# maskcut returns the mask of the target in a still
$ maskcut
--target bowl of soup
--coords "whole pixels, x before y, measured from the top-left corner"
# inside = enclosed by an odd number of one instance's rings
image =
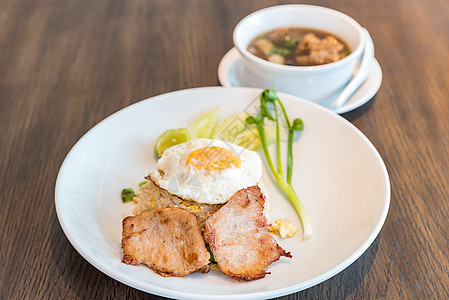
[[[279,91],[291,94],[322,104],[335,99],[352,77],[363,53],[366,37],[362,27],[352,18],[338,11],[320,6],[295,4],[269,7],[255,12],[245,17],[236,25],[233,35],[234,44],[241,56],[242,66],[239,74],[242,85],[251,87],[264,88],[273,88]]]

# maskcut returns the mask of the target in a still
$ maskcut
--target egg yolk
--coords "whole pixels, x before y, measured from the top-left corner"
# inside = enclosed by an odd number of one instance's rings
[[[215,172],[219,172],[225,169],[231,168],[233,167],[240,168],[241,164],[240,158],[232,151],[228,149],[220,147],[204,147],[191,152],[187,159],[187,164],[190,165],[198,170],[201,170]]]

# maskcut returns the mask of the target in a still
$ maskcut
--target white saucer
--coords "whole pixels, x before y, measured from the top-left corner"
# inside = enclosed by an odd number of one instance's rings
[[[376,59],[374,59],[371,72],[367,80],[362,85],[345,104],[335,111],[336,113],[341,114],[351,111],[361,106],[366,103],[374,97],[380,87],[382,80],[382,72],[379,64]],[[240,82],[240,69],[242,64],[240,58],[237,48],[231,48],[224,56],[220,62],[218,69],[218,77],[222,86],[227,87],[238,87],[242,86]],[[328,103],[329,106],[332,103]]]

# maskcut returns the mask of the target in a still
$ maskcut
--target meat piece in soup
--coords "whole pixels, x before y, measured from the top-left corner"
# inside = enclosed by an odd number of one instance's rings
[[[341,39],[330,33],[323,31],[309,28],[295,27],[285,27],[276,29],[263,34],[255,38],[248,46],[248,51],[261,58],[274,63],[297,66],[309,66],[325,64],[337,61],[347,56],[350,52],[349,46]]]

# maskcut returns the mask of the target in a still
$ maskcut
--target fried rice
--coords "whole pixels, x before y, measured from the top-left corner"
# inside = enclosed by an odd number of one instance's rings
[[[136,215],[145,210],[150,210],[171,207],[179,207],[195,214],[201,231],[203,233],[205,229],[205,221],[208,217],[221,208],[225,204],[202,204],[192,201],[183,199],[170,193],[164,189],[160,188],[148,175],[148,180],[145,184],[141,186],[140,190],[134,198],[136,205],[133,210],[133,214]]]

